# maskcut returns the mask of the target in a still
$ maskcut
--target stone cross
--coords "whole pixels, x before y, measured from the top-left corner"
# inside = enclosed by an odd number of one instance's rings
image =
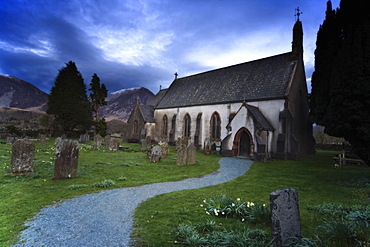
[[[56,156],[54,168],[54,175],[53,179],[56,180],[69,178],[73,178],[77,177],[78,166],[79,148],[79,142],[77,141],[67,139],[57,138],[55,143],[56,151]]]
[[[12,174],[19,174],[32,173],[34,172],[33,168],[34,164],[34,157],[35,147],[34,143],[28,140],[16,140],[12,147],[11,166],[10,170]]]
[[[298,200],[298,194],[297,190],[293,189],[282,189],[271,193],[270,196],[270,205],[272,225],[273,243],[273,247],[280,247],[289,244],[291,238],[301,238],[300,221],[299,207]]]

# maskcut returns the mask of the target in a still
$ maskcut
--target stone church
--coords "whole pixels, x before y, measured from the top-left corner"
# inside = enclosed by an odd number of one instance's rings
[[[302,155],[315,153],[314,140],[312,136],[312,124],[309,119],[308,96],[303,59],[303,35],[302,24],[299,19],[294,25],[293,34],[292,51],[249,62],[209,71],[181,78],[176,77],[168,89],[160,91],[147,106],[137,105],[133,111],[128,122],[131,128],[128,139],[139,140],[148,135],[157,142],[162,141],[173,143],[179,137],[187,139],[200,149],[212,147],[220,148],[222,156],[244,156],[259,160],[264,160],[272,158],[281,159],[295,159]]]

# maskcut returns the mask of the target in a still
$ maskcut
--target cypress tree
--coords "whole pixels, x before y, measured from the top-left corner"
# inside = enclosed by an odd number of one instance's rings
[[[53,115],[56,123],[60,130],[67,134],[71,134],[76,130],[82,133],[86,132],[91,126],[92,117],[91,106],[86,93],[86,87],[82,75],[78,70],[75,63],[70,61],[61,69],[60,69],[53,86],[49,95],[47,114]]]
[[[95,74],[94,74],[91,81],[89,91],[91,91],[90,95],[93,111],[95,114],[94,127],[95,125],[95,133],[97,134],[104,135],[106,134],[107,126],[107,122],[106,124],[104,117],[103,119],[99,119],[99,108],[102,106],[107,105],[107,103],[106,99],[108,90],[107,90],[105,85],[104,84],[100,84],[100,78]]]
[[[327,134],[339,137],[344,137],[351,145],[355,153],[370,166],[370,58],[370,16],[366,0],[342,0],[334,18],[335,25],[333,29],[337,35],[339,42],[337,49],[331,61],[322,58],[315,53],[315,71],[324,72],[324,64],[329,63],[333,67],[331,71],[326,71],[330,76],[326,77],[322,74],[318,73],[314,75],[320,78],[312,78],[311,115],[314,121],[319,124],[325,126],[325,131]],[[325,87],[325,94],[320,95],[323,97],[326,93],[327,100],[322,100],[317,92],[321,90]],[[321,45],[318,34],[317,51]],[[325,49],[324,45],[319,49]],[[325,81],[321,79],[325,77]]]

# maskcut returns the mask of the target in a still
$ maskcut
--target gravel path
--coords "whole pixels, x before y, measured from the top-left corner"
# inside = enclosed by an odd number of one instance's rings
[[[58,205],[54,205],[44,208],[30,221],[26,223],[27,229],[21,232],[20,236],[21,240],[13,246],[48,246],[67,247],[96,246],[129,246],[133,222],[133,213],[138,205],[149,198],[160,194],[187,189],[193,189],[210,186],[226,182],[244,174],[249,168],[252,163],[250,160],[241,158],[222,158],[220,161],[220,169],[211,174],[196,178],[192,178],[176,182],[169,182],[150,184],[137,187],[122,188],[103,191],[98,193],[89,194],[75,198],[67,200]]]

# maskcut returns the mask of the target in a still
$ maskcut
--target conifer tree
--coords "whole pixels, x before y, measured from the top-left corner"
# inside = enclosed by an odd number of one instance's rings
[[[336,49],[331,59],[324,59],[322,55],[330,47],[325,47],[320,40],[322,38],[329,42],[331,39],[320,36],[320,29],[317,40],[317,48],[315,54],[315,72],[312,78],[311,111],[311,115],[314,121],[319,124],[325,126],[325,131],[327,134],[339,137],[344,137],[351,145],[357,155],[370,165],[370,56],[370,15],[367,5],[367,0],[341,0],[340,7],[336,12],[334,16],[334,24],[331,30],[336,37],[334,40],[339,40],[339,44],[335,43]],[[329,63],[332,69],[328,69]]]
[[[59,73],[56,78],[53,86],[49,95],[48,106],[46,113],[54,116],[57,125],[61,131],[67,134],[71,134],[76,130],[82,133],[87,131],[91,126],[92,118],[91,105],[88,99],[86,88],[82,75],[78,70],[75,63],[70,60],[66,65],[66,66],[59,70]]]
[[[97,134],[104,135],[106,134],[107,126],[107,125],[104,118],[103,119],[99,119],[99,108],[102,106],[107,105],[107,103],[106,99],[108,90],[107,90],[105,85],[104,84],[100,84],[100,78],[95,74],[94,74],[91,81],[89,91],[91,91],[90,96],[93,109],[93,111],[95,114],[94,127],[95,125],[95,131]]]

